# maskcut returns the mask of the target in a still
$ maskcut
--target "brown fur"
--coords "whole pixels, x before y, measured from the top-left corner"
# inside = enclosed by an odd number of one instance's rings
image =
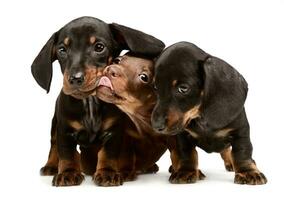
[[[161,149],[166,147],[170,149],[171,155],[173,173],[169,180],[173,183],[183,183],[194,182],[205,177],[199,169],[198,171],[198,158],[196,148],[192,148],[187,151],[187,157],[185,158],[180,154],[180,150],[176,143],[177,143],[177,136],[170,136],[160,135],[155,132],[151,126],[151,114],[156,102],[156,98],[153,90],[150,84],[153,78],[153,63],[149,60],[128,56],[123,56],[119,63],[111,65],[104,70],[104,75],[110,78],[114,91],[110,93],[110,89],[100,87],[97,92],[97,96],[103,100],[114,104],[129,116],[134,123],[140,135],[137,135],[135,131],[128,131],[129,135],[138,139],[141,138],[145,142],[148,140],[153,145],[145,146],[141,145],[141,149],[146,153],[148,153],[153,156],[154,147],[161,146]],[[191,109],[184,115],[175,111],[168,112],[167,122],[170,127],[178,120],[182,123],[187,123],[191,120],[199,116],[199,110],[200,104]],[[138,76],[142,73],[146,73],[149,79],[149,83],[140,82]],[[120,96],[118,98],[113,95],[113,93]],[[139,159],[138,155],[135,159]]]

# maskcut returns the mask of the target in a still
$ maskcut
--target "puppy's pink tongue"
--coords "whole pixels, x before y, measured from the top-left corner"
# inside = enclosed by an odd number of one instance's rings
[[[112,91],[113,89],[113,87],[109,78],[105,76],[103,76],[102,78],[101,76],[100,82],[99,80],[98,86],[104,86],[109,87]]]

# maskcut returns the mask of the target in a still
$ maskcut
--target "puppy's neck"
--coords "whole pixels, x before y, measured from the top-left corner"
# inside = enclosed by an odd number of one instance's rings
[[[135,99],[134,101],[127,103],[123,105],[118,105],[119,108],[129,116],[136,126],[138,131],[142,134],[147,133],[152,133],[154,132],[151,125],[151,115],[153,110],[156,103],[156,98],[154,92],[153,94],[149,94],[144,100],[140,99]]]

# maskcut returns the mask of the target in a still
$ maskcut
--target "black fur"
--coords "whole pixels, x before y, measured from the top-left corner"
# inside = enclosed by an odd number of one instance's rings
[[[159,132],[165,134],[175,134],[185,129],[190,133],[188,139],[194,141],[195,144],[208,152],[220,152],[231,146],[235,169],[237,178],[239,173],[250,173],[243,175],[248,177],[245,183],[250,184],[262,184],[266,183],[266,179],[262,173],[259,172],[252,158],[252,145],[250,141],[249,130],[249,126],[244,107],[248,89],[245,79],[236,70],[223,60],[208,54],[193,44],[186,42],[181,42],[173,45],[164,50],[158,59],[155,66],[155,83],[157,90],[158,98],[158,102],[152,114],[152,126]],[[199,113],[185,123],[183,120],[186,112],[194,108],[195,106],[199,106]],[[172,115],[179,116],[171,126],[167,125]],[[227,134],[219,135],[221,130],[229,130]],[[188,90],[185,92],[179,92],[179,90],[184,90],[185,86]],[[236,177],[235,182],[242,183],[245,181],[240,182]],[[263,176],[259,178],[261,173]]]
[[[90,156],[85,152],[93,151],[87,148],[95,149],[94,144],[99,138],[99,145],[107,146],[107,156],[112,158],[119,153],[119,148],[122,143],[111,141],[108,139],[113,138],[122,137],[125,128],[123,122],[127,117],[114,106],[101,102],[95,97],[87,97],[91,94],[100,75],[99,73],[91,77],[93,80],[86,80],[91,73],[87,70],[96,70],[98,71],[108,65],[112,58],[118,56],[121,51],[125,49],[142,54],[156,56],[161,52],[164,47],[163,42],[155,38],[140,31],[136,30],[117,24],[108,24],[98,19],[91,17],[82,17],[72,21],[53,34],[41,50],[31,66],[33,76],[39,85],[49,93],[52,76],[52,63],[58,59],[65,80],[70,82],[70,77],[79,72],[83,74],[82,83],[75,86],[68,86],[69,92],[65,88],[65,84],[57,99],[55,113],[53,120],[51,138],[52,141],[49,160],[45,167],[41,170],[42,174],[54,174],[49,172],[56,172],[58,165],[55,158],[50,162],[52,152],[58,152],[59,162],[63,160],[72,163],[71,167],[66,166],[59,168],[59,174],[55,174],[53,184],[57,186],[70,185],[78,185],[83,181],[76,157],[77,153],[76,148],[77,144],[81,144],[81,160],[84,160],[84,155]],[[103,121],[112,117],[116,117],[120,120],[106,130],[101,129]],[[85,173],[94,173],[96,166],[96,155],[93,161],[81,161],[84,162],[92,162],[93,167],[88,167]],[[83,126],[79,131],[75,129],[69,124],[74,120]],[[95,51],[97,42],[105,46],[101,52]],[[111,183],[100,180],[99,184],[106,185]],[[95,43],[90,42],[90,36],[95,36]],[[108,143],[115,144],[117,145],[107,145]],[[68,37],[68,42],[64,41]],[[117,184],[121,184],[118,180]],[[108,146],[113,146],[112,149]]]

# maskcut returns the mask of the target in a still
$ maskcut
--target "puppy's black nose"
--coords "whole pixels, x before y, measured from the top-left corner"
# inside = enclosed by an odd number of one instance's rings
[[[76,73],[71,75],[68,80],[70,84],[70,85],[77,86],[81,86],[83,84],[84,80],[84,74],[82,72],[78,72]]]
[[[167,127],[163,124],[160,125],[153,128],[157,131],[156,132],[162,133],[166,128]]]
[[[152,119],[152,126],[155,131],[159,133],[163,133],[166,129],[166,119],[162,118],[156,118],[158,119],[153,120],[155,119]]]

